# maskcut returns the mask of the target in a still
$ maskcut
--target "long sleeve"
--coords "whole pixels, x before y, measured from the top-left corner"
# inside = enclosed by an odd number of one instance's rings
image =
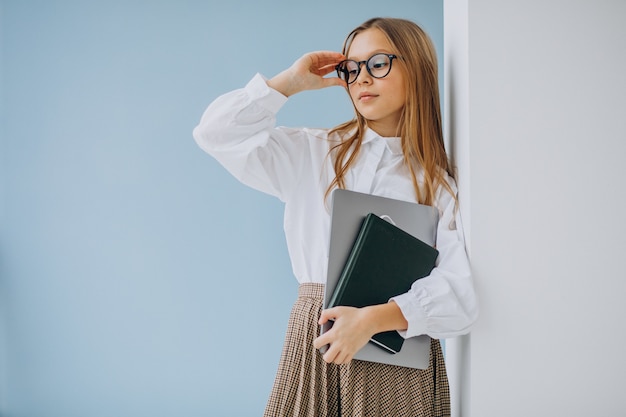
[[[304,163],[306,145],[304,136],[297,130],[275,127],[277,113],[287,100],[285,96],[268,87],[263,77],[259,73],[242,89],[236,90],[219,97],[206,109],[198,125],[192,133],[198,145],[222,164],[229,172],[246,185],[277,197],[285,202],[286,196],[295,185],[298,174]]]
[[[242,89],[233,91],[217,98],[208,106],[193,134],[195,140],[200,147],[214,158],[241,182],[253,188],[276,197],[285,203],[284,222],[285,235],[294,274],[298,282],[315,282],[324,283],[326,279],[330,221],[330,217],[326,209],[324,196],[327,187],[333,177],[331,164],[324,163],[331,143],[335,143],[338,139],[329,139],[327,129],[276,127],[276,114],[288,98],[268,87],[264,78],[258,74]]]
[[[467,333],[478,315],[478,305],[472,281],[471,269],[466,253],[460,213],[455,208],[455,201],[449,193],[442,191],[443,198],[440,202],[443,208],[438,225],[437,244],[439,255],[436,266],[428,277],[416,281],[408,292],[393,298],[402,311],[409,324],[408,329],[400,334],[406,338],[426,334],[434,338],[449,338]]]

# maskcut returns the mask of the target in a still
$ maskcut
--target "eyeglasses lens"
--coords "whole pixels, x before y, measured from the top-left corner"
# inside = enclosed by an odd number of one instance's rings
[[[355,82],[360,73],[362,64],[366,64],[368,73],[375,78],[383,78],[390,72],[391,66],[391,57],[386,54],[375,54],[366,61],[359,62],[352,60],[347,60],[340,63],[337,67],[337,71],[340,78],[341,78],[349,84]]]
[[[380,78],[384,77],[389,73],[391,66],[390,56],[383,54],[378,54],[371,57],[367,62],[368,71],[372,76],[376,78]]]

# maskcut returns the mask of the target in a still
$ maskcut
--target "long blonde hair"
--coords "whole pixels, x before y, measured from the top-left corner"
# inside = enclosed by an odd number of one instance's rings
[[[353,30],[346,39],[343,46],[343,55],[347,54],[353,40],[359,33],[372,28],[379,29],[385,35],[400,58],[398,68],[405,72],[406,88],[405,104],[398,128],[398,134],[401,138],[404,160],[412,178],[417,201],[422,204],[434,205],[438,188],[442,185],[454,196],[451,186],[446,180],[445,173],[450,177],[455,178],[444,145],[440,106],[436,52],[429,36],[416,24],[408,20],[395,18],[373,18]],[[363,135],[367,127],[367,120],[355,109],[356,118],[336,127],[330,132],[338,132],[343,139],[340,143],[332,147],[329,154],[333,162],[336,175],[326,193],[326,198],[335,187],[345,188],[345,176],[356,160],[361,146]],[[418,172],[422,174],[422,179],[418,182]]]

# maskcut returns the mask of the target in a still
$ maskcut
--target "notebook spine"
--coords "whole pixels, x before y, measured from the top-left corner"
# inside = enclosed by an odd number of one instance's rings
[[[328,304],[328,308],[336,307],[340,301],[342,299],[348,284],[347,276],[350,276],[355,266],[356,255],[359,251],[358,249],[363,245],[364,237],[368,228],[368,224],[371,223],[368,216],[364,221],[362,227],[361,227],[354,244],[341,275],[336,285],[336,287]]]

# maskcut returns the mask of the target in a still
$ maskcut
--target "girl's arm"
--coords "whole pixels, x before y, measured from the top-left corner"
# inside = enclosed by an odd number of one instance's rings
[[[306,54],[299,59],[289,68],[272,78],[267,83],[270,87],[278,91],[287,97],[302,91],[318,89],[334,86],[341,86],[346,87],[345,82],[337,77],[333,77],[323,78],[335,70],[335,66],[345,58],[342,54],[330,51],[319,51]]]
[[[439,254],[437,265],[428,277],[417,280],[407,293],[397,296],[385,304],[362,308],[337,307],[323,311],[320,320],[320,325],[332,319],[334,323],[332,329],[314,341],[315,348],[331,345],[323,357],[326,362],[343,363],[348,362],[360,348],[366,344],[373,335],[382,331],[396,330],[405,338],[426,334],[436,339],[453,337],[468,333],[471,326],[477,317],[478,311],[477,301],[473,285],[470,265],[466,252],[460,216],[455,207],[455,200],[446,192],[440,200],[441,214],[438,228],[437,243]]]
[[[334,52],[313,52],[305,55],[299,59],[288,69],[268,81],[258,74],[243,88],[220,96],[210,104],[203,114],[199,124],[193,131],[194,139],[201,148],[220,162],[237,179],[251,187],[284,200],[297,183],[297,174],[306,163],[307,153],[307,135],[300,129],[288,129],[276,127],[276,114],[285,103],[288,95],[308,89],[321,88],[334,85],[343,85],[343,81],[337,77],[324,78],[344,56]]]
[[[473,283],[472,271],[467,254],[461,218],[455,199],[446,190],[441,190],[437,205],[440,209],[440,218],[438,226],[436,245],[439,255],[436,266],[428,276],[414,282],[409,292],[392,298],[400,308],[408,323],[406,331],[398,329],[401,335],[406,338],[426,334],[436,339],[451,338],[468,333],[478,315],[478,302]]]

